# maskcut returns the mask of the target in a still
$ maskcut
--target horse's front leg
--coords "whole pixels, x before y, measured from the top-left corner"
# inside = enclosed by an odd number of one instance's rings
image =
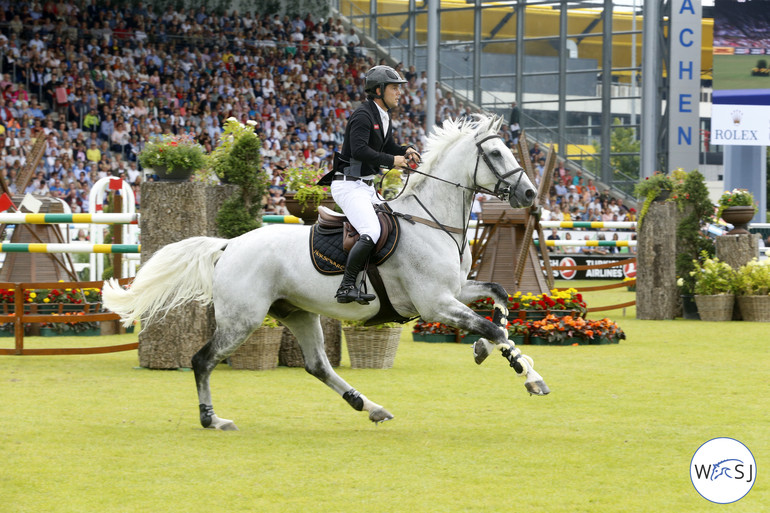
[[[507,306],[508,300],[508,294],[504,288],[499,284],[492,282],[481,282],[469,280],[462,286],[460,293],[457,298],[460,302],[466,305],[478,299],[482,298],[491,297],[494,301],[492,322],[502,328],[507,340],[508,310]],[[479,363],[483,362],[485,356],[476,362]]]
[[[526,378],[525,385],[530,394],[539,395],[546,395],[551,392],[543,379],[534,369],[532,358],[521,353],[513,341],[509,340],[507,330],[502,326],[507,326],[507,309],[504,304],[498,309],[499,300],[495,297],[495,315],[492,322],[476,314],[463,303],[467,298],[466,294],[460,293],[459,299],[444,308],[442,313],[436,313],[440,316],[446,316],[446,320],[439,321],[481,335],[480,339],[473,344],[473,350],[476,363],[481,364],[494,349],[499,349],[517,374]],[[469,282],[468,293],[472,296],[478,291],[478,287],[485,285],[477,282]],[[502,287],[495,284],[488,290],[495,290],[495,286],[504,291]],[[507,303],[507,293],[504,297]]]

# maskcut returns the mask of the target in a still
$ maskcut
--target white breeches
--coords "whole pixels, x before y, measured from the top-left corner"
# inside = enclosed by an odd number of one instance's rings
[[[332,197],[342,210],[355,229],[362,235],[367,234],[375,243],[379,240],[381,228],[373,207],[373,203],[379,203],[374,187],[359,181],[333,181],[331,185]]]

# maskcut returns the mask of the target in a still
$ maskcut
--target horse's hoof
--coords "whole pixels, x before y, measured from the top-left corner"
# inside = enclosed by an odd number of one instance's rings
[[[487,357],[489,356],[490,352],[487,346],[488,342],[484,339],[481,338],[474,342],[472,346],[475,363],[479,365],[484,362]]]
[[[531,395],[536,395],[543,396],[549,394],[550,390],[543,380],[537,380],[535,381],[531,381],[525,382],[525,386],[530,394]]]
[[[379,408],[370,412],[369,419],[376,424],[393,419],[395,417],[383,408]]]
[[[204,427],[208,429],[212,429],[226,431],[239,431],[233,421],[226,419],[222,419],[214,415],[211,419],[210,425]]]

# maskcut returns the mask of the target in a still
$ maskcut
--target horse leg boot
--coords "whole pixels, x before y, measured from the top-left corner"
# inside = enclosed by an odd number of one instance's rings
[[[475,363],[479,365],[493,352],[495,345],[483,338],[479,338],[472,346]],[[495,303],[493,317],[492,323],[500,327],[507,337],[507,327],[508,323],[507,319],[508,311],[504,305]]]
[[[342,282],[335,295],[338,303],[349,303],[354,301],[365,306],[376,299],[376,295],[363,293],[356,285],[356,280],[358,275],[363,269],[368,259],[375,247],[375,243],[368,235],[363,234],[350,250],[347,260]]]
[[[534,369],[534,364],[532,358],[527,355],[522,354],[520,350],[510,341],[508,347],[501,347],[502,355],[508,360],[510,365],[518,375],[526,377],[525,386],[530,395],[546,395],[550,393],[550,389],[545,383],[542,377]]]

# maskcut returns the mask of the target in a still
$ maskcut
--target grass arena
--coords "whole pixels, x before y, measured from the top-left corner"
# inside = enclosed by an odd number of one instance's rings
[[[527,350],[549,381],[552,392],[548,397],[528,397],[505,360],[497,357],[475,366],[469,345],[413,342],[408,326],[403,332],[392,370],[351,369],[344,346],[340,375],[355,381],[361,390],[388,405],[396,419],[376,427],[299,367],[260,372],[237,371],[222,363],[212,378],[219,411],[239,420],[239,432],[216,432],[199,428],[192,372],[139,370],[135,352],[80,356],[0,357],[5,414],[0,417],[0,444],[5,461],[0,470],[4,512],[51,512],[226,511],[235,512],[334,511],[454,511],[641,512],[768,511],[770,491],[763,473],[770,454],[767,326],[761,323],[718,323],[698,321],[638,321],[633,307],[609,313],[628,335],[620,344],[596,346],[527,346]],[[717,506],[701,498],[690,483],[689,464],[698,446],[717,436],[734,437],[749,446],[758,464],[757,481],[750,493],[737,503]],[[623,303],[634,298],[625,288],[585,293],[589,306]],[[72,338],[27,337],[27,347],[72,346]],[[136,334],[93,337],[93,345],[135,342]],[[2,338],[0,347],[13,347],[13,338]]]

